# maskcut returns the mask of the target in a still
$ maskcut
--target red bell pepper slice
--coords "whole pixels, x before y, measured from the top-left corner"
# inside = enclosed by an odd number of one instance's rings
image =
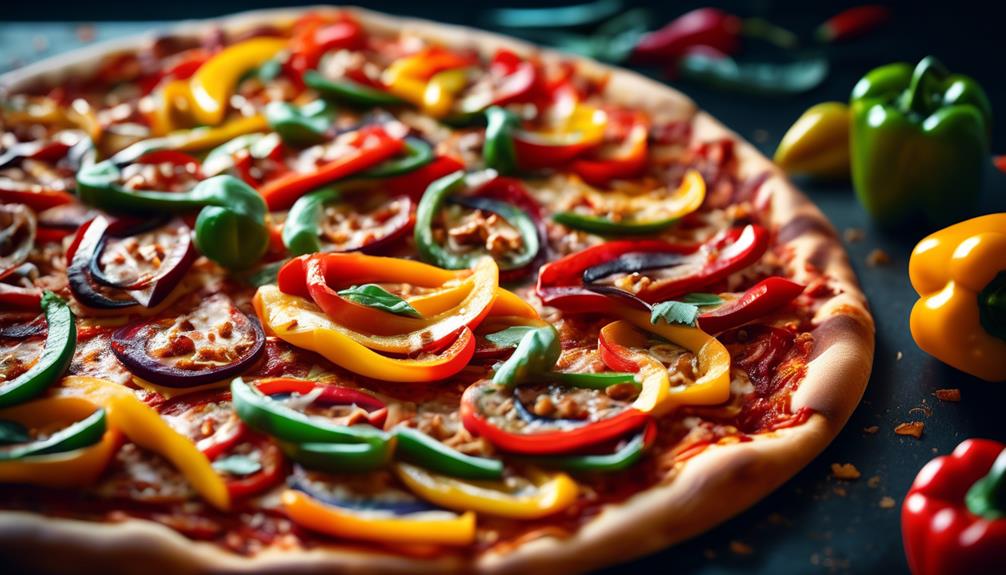
[[[337,49],[359,50],[365,47],[367,40],[366,33],[357,21],[348,14],[340,12],[336,15],[315,13],[310,13],[297,20],[293,26],[290,54],[287,64],[294,78],[300,78],[304,72],[317,68],[322,56],[329,51]]]
[[[39,288],[17,286],[0,282],[0,306],[18,309],[38,309],[41,305],[42,292]]]
[[[598,341],[598,352],[601,360],[608,368],[614,371],[633,373],[637,373],[640,369],[639,364],[631,358],[633,352],[628,348],[613,339],[605,329],[599,330]]]
[[[479,399],[485,392],[485,386],[498,387],[490,382],[484,381],[469,386],[463,394],[460,406],[460,413],[463,424],[468,431],[485,439],[503,451],[526,455],[551,455],[573,453],[622,437],[644,426],[650,419],[649,415],[633,408],[628,408],[609,418],[584,424],[580,427],[530,433],[515,433],[496,426],[480,412]]]
[[[520,103],[532,101],[537,95],[539,84],[539,73],[538,66],[533,62],[523,59],[515,53],[504,48],[497,51],[494,55],[489,67],[490,73],[499,79],[493,91],[492,105],[503,106],[514,103]]]
[[[391,136],[380,126],[367,126],[354,133],[349,143],[352,150],[308,172],[289,172],[265,183],[259,190],[271,211],[287,209],[303,194],[330,182],[344,178],[373,166],[403,151],[403,142]]]
[[[775,276],[764,280],[747,290],[737,299],[707,312],[700,314],[698,320],[699,327],[708,333],[719,333],[752,321],[786,305],[802,293],[805,286],[781,277]]]
[[[983,439],[968,439],[957,446],[951,455],[938,457],[929,462],[918,474],[902,506],[901,521],[903,540],[909,565],[914,575],[942,575],[950,573],[1000,573],[1006,563],[1006,520],[1002,514],[1006,509],[996,509],[998,517],[975,514],[984,510],[976,508],[972,490],[977,482],[991,482],[988,486],[998,493],[1001,507],[1003,487],[1003,464],[1006,460],[1004,443]]]
[[[76,197],[67,191],[49,188],[36,183],[25,182],[6,177],[0,176],[0,203],[18,203],[27,205],[37,212],[53,207],[74,202]]]
[[[260,381],[255,384],[256,388],[265,395],[289,394],[296,393],[300,395],[305,395],[320,390],[313,403],[324,405],[355,405],[368,412],[367,421],[376,428],[383,428],[388,412],[387,405],[380,399],[368,393],[356,389],[333,385],[324,384],[311,381],[288,378],[277,378]]]
[[[640,175],[647,166],[648,151],[649,126],[645,117],[639,114],[622,110],[608,110],[608,139],[618,143],[614,149],[603,149],[587,157],[574,160],[570,169],[588,183],[598,186],[607,185],[611,180],[632,178]]]

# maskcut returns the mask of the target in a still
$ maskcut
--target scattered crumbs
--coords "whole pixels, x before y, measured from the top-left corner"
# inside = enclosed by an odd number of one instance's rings
[[[760,144],[768,142],[770,135],[768,131],[764,129],[756,129],[753,133],[752,138],[755,142]]]
[[[704,557],[708,560],[713,560],[716,558],[716,554],[714,550],[708,548],[703,551],[703,553]]]
[[[729,545],[729,548],[732,553],[740,555],[748,555],[752,554],[754,550],[751,546],[736,540],[732,540]]]
[[[833,488],[833,492],[837,495],[843,497],[847,496],[848,492],[845,488],[840,486],[837,486]]]
[[[903,352],[899,351],[896,354],[896,358],[895,356],[896,361],[900,362],[903,358],[904,356]]]
[[[861,241],[865,238],[865,231],[861,228],[846,228],[843,232],[844,240],[848,243],[855,243]]]
[[[49,44],[48,40],[45,36],[41,35],[37,35],[32,38],[32,44],[34,51],[39,53],[44,52],[48,49]]]
[[[892,497],[888,496],[883,496],[879,502],[879,507],[885,509],[890,509],[896,507],[896,501]]]
[[[868,255],[866,259],[867,265],[871,267],[885,266],[890,264],[892,260],[889,254],[880,248],[874,248]]]
[[[879,487],[881,481],[880,477],[875,475],[870,477],[867,481],[867,485],[871,488],[875,488]]]
[[[92,42],[96,37],[96,31],[94,26],[89,24],[82,24],[76,28],[76,35],[79,40],[84,43]]]
[[[875,434],[879,431],[880,427],[877,425],[874,425],[863,428],[863,432],[867,433],[868,434]]]
[[[951,402],[959,402],[961,399],[961,391],[957,388],[950,389],[939,389],[934,392],[935,397],[940,401]]]
[[[840,464],[838,463],[832,463],[831,468],[832,474],[835,478],[845,480],[854,480],[861,477],[861,473],[853,464],[849,463]]]
[[[913,421],[911,422],[904,422],[897,425],[894,430],[895,434],[906,436],[911,436],[918,439],[922,436],[925,424],[921,421]]]

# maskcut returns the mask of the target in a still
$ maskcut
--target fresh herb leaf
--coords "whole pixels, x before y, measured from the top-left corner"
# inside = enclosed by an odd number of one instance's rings
[[[238,476],[247,476],[262,470],[262,464],[257,460],[245,455],[235,454],[215,460],[211,465],[216,471]]]
[[[485,339],[489,341],[498,347],[517,347],[524,336],[535,328],[528,326],[512,326],[500,331],[486,335]]]
[[[534,375],[551,371],[558,359],[561,351],[558,334],[555,328],[550,325],[531,329],[524,334],[512,355],[496,369],[493,379],[494,383],[501,386],[511,386],[521,383]]]
[[[28,429],[23,425],[15,421],[5,420],[0,420],[0,445],[8,445],[29,442],[31,439]]]
[[[399,315],[417,318],[422,318],[421,314],[416,310],[405,300],[389,292],[377,284],[365,284],[360,286],[355,286],[339,291],[337,294],[355,303]]]
[[[279,270],[290,260],[285,259],[277,262],[266,264],[257,270],[249,274],[242,276],[242,280],[253,287],[260,287],[271,284],[276,284]]]
[[[695,292],[686,295],[679,299],[684,303],[690,304],[701,307],[708,306],[714,306],[722,304],[724,300],[716,294]]]
[[[696,305],[679,301],[666,301],[653,305],[651,313],[651,323],[655,325],[662,319],[668,324],[678,324],[690,326],[695,326],[699,313],[699,307]]]

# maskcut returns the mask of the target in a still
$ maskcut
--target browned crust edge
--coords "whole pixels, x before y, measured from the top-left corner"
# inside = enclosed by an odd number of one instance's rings
[[[734,138],[743,176],[769,171],[762,193],[772,201],[772,224],[786,230],[783,239],[795,250],[795,268],[812,257],[825,262],[822,271],[836,279],[843,292],[827,301],[818,314],[814,353],[805,379],[793,398],[793,408],[810,407],[816,412],[804,425],[757,437],[753,442],[710,448],[684,464],[672,482],[637,494],[622,504],[609,507],[572,537],[561,540],[548,537],[529,542],[505,554],[488,553],[469,563],[453,557],[425,560],[337,547],[294,552],[271,550],[252,558],[237,556],[208,543],[194,542],[161,524],[137,520],[111,524],[52,518],[24,512],[0,512],[0,548],[16,551],[26,566],[53,571],[141,573],[156,565],[158,569],[175,573],[229,572],[383,572],[394,573],[457,572],[514,573],[547,568],[553,572],[579,572],[653,552],[702,532],[746,509],[801,469],[831,441],[848,419],[864,392],[873,361],[874,325],[845,253],[829,221],[763,155],[674,90],[640,75],[579,59],[585,73],[611,75],[608,95],[617,101],[666,115],[669,110],[683,119],[691,118],[696,139]],[[475,47],[486,53],[503,46],[522,52],[536,51],[547,59],[557,54],[494,34],[418,20],[396,18],[353,7],[353,11],[369,29],[408,30],[449,44]],[[92,68],[101,55],[144,44],[151,35],[107,43],[47,60],[0,77],[0,86],[14,88],[41,77],[58,78]],[[214,24],[238,30],[259,23],[289,20],[306,9],[247,12],[218,20],[179,24],[174,33],[198,35]]]

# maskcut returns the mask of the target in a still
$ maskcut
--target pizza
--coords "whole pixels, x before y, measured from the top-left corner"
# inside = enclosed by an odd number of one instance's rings
[[[180,27],[169,34],[101,45],[3,75],[0,237],[0,546],[17,567],[58,571],[305,571],[467,572],[582,571],[652,552],[702,532],[753,504],[808,463],[840,430],[862,395],[873,362],[873,322],[835,231],[824,216],[765,158],[678,92],[640,76],[482,32],[351,9],[258,12]]]

